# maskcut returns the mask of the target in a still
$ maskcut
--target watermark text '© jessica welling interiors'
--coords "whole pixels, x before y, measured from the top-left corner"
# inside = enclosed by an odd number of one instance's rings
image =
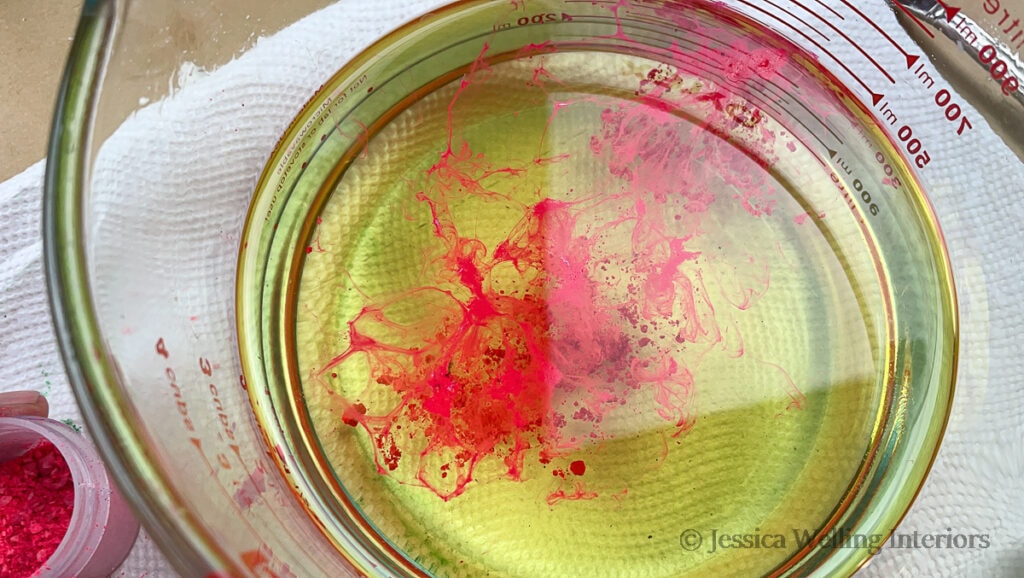
[[[925,549],[985,549],[991,546],[990,534],[984,533],[958,532],[948,528],[943,532],[895,532],[890,535],[882,534],[865,534],[836,529],[821,535],[813,531],[802,529],[792,529],[788,532],[761,532],[758,528],[752,532],[738,533],[717,529],[699,530],[691,528],[683,531],[679,538],[680,546],[686,551],[712,554],[723,550],[736,549],[799,549],[813,543],[825,548],[848,548],[867,549],[873,554],[882,548]]]

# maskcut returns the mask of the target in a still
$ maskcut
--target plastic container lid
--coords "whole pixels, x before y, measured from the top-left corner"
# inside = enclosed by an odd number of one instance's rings
[[[65,459],[74,483],[74,507],[67,533],[51,557],[33,574],[33,578],[61,578],[71,576],[82,578],[101,578],[107,576],[120,565],[132,547],[139,531],[139,525],[121,494],[111,480],[102,461],[86,437],[60,422],[37,417],[0,417],[0,463],[22,455],[45,440],[51,442]]]

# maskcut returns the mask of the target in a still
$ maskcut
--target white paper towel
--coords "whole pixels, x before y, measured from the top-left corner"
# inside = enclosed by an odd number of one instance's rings
[[[35,390],[44,394],[49,402],[51,418],[63,421],[76,428],[84,429],[79,411],[67,380],[52,329],[42,263],[41,205],[44,161],[40,161],[15,177],[0,184],[0,305],[0,391]],[[178,575],[143,529],[131,553],[113,576],[120,578],[170,578]]]
[[[1008,247],[994,247],[981,229],[997,207],[983,201],[969,206],[955,199],[935,199],[954,255],[966,319],[962,350],[971,355],[962,360],[957,401],[944,444],[927,484],[898,532],[903,533],[983,533],[989,536],[988,548],[883,549],[862,573],[867,576],[1024,576],[1024,500],[1021,495],[1024,472],[1024,381],[1004,373],[989,374],[989,359],[1023,354],[1021,344],[989,326],[989,315],[1004,321],[1021,319],[1023,309],[1013,296],[989,296],[990,288],[1005,288],[1007,279],[1020,279],[1020,263],[1011,259],[1004,277],[991,267],[991,250],[1004,256]],[[282,131],[295,112],[341,60],[384,31],[439,1],[407,0],[375,12],[364,10],[355,29],[349,14],[337,5],[255,45],[245,56],[207,77],[193,69],[187,86],[169,100],[130,120],[122,130],[153,130],[153,123],[176,123],[174,103],[226,93],[234,96],[222,100],[206,134],[221,138],[221,128],[243,125],[245,116],[254,112],[234,105],[248,94],[260,94],[261,114],[273,115]],[[42,161],[0,186],[0,391],[35,389],[48,395],[52,417],[80,424],[80,417],[66,381],[50,325],[41,261],[40,205],[43,167]],[[115,576],[174,576],[170,567],[143,532],[132,554]],[[280,130],[261,136],[258,147],[231,146],[232,161],[258,167]],[[338,29],[343,23],[349,26],[345,42],[326,50],[317,40],[317,31]],[[253,170],[239,169],[239,189],[252,188]],[[1005,210],[993,227],[1007,227]],[[1007,160],[992,156],[993,172]],[[195,133],[178,127],[181,138],[192,138]],[[934,176],[956,182],[957,174]],[[194,118],[184,122],[207,122]]]

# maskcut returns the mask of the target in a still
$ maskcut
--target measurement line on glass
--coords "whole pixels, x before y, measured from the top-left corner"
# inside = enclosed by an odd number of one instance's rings
[[[795,86],[782,86],[779,82],[787,82],[786,79],[771,80],[753,78],[746,81],[756,88],[754,94],[746,95],[748,100],[762,109],[776,116],[782,116],[780,112],[770,105],[769,101],[775,102],[790,112],[794,121],[799,125],[824,148],[830,148],[829,144],[820,137],[817,130],[813,130],[811,125],[820,125],[840,147],[845,146],[844,142],[820,115],[814,113],[802,99],[791,99],[786,96],[794,93]],[[703,73],[721,85],[730,84],[725,77],[712,69],[708,69]],[[695,33],[693,34],[707,42],[715,42],[716,39],[706,35]],[[795,106],[807,113],[806,118],[796,115],[791,109]],[[765,95],[771,99],[764,99],[754,95]]]
[[[797,34],[805,39],[814,46],[817,50],[831,58],[841,68],[872,97],[872,101],[876,104],[883,96],[876,92],[842,60],[820,43],[809,36],[806,32],[789,21],[781,17],[773,11],[767,10],[753,3],[746,0],[738,0],[738,3],[745,5],[751,9],[779,22],[793,30]],[[884,69],[880,69],[885,73],[887,77],[892,77]],[[796,2],[793,2],[799,5],[810,12],[808,8]],[[822,33],[816,29],[814,30],[820,34]]]
[[[782,86],[773,80],[763,79],[749,79],[748,82],[757,88],[756,94],[770,95],[775,102],[788,109],[795,105],[803,109],[807,114],[807,118],[798,117],[794,114],[794,121],[802,127],[824,148],[830,148],[828,144],[817,135],[818,131],[812,129],[811,124],[806,119],[811,119],[815,125],[819,124],[832,138],[840,146],[845,146],[844,142],[826,121],[810,109],[807,104],[800,99],[791,99],[786,96],[792,94],[795,87],[791,85],[787,87]],[[719,46],[724,51],[734,50],[734,47],[724,45],[715,37],[694,31],[693,36],[699,39],[703,46]],[[768,101],[749,94],[746,98],[764,110],[781,117],[779,112],[769,105]],[[723,86],[731,84],[722,74],[715,71],[714,67],[709,67],[702,72]],[[611,0],[598,3],[611,4],[619,4],[618,0]],[[590,2],[590,0],[571,0],[581,2]],[[766,89],[770,86],[774,91]],[[616,21],[618,17],[612,16]],[[703,65],[697,68],[705,68]]]
[[[773,92],[760,88],[760,93],[771,94],[775,101],[784,106],[791,106],[794,102],[808,113],[808,118],[812,119],[822,126],[840,146],[845,145],[832,128],[802,102],[790,100],[784,97],[791,91],[772,82],[767,83],[778,90]],[[544,24],[559,19],[557,13],[524,16],[514,21],[495,25],[492,30],[497,31],[507,29],[513,26],[523,26],[531,24]],[[763,100],[750,95],[747,99],[767,112],[779,115],[778,111],[773,109],[767,100]],[[570,3],[602,4],[612,6],[617,6],[622,3],[617,0],[600,0],[596,2],[589,0],[569,0]],[[827,148],[828,144],[818,137],[808,124],[807,120],[797,118],[797,122],[806,129],[822,146]],[[693,33],[703,41],[705,46],[720,45],[719,39],[697,33]],[[725,85],[729,84],[721,74],[716,73],[709,69],[705,71],[708,76]],[[569,21],[580,16],[562,13],[560,17],[561,21]],[[852,44],[852,40],[832,25],[826,22]],[[618,17],[613,15],[606,18],[618,22]],[[587,17],[592,20],[598,20],[602,18],[591,15]],[[880,68],[887,78],[891,78],[888,72]],[[818,34],[827,40],[826,36],[819,31],[815,29]],[[722,50],[729,50],[733,47],[721,46]],[[809,12],[818,16],[814,12],[804,7]],[[869,54],[863,53],[866,57],[870,58]],[[807,29],[814,29],[808,24]],[[796,18],[792,13],[786,12]],[[781,10],[782,8],[772,4]]]
[[[911,8],[916,8],[921,2],[910,2],[905,4],[904,0],[892,2],[892,4],[902,12],[927,34],[931,38],[935,38],[934,34],[916,14]],[[925,4],[938,7],[948,22],[952,22],[953,18],[959,13],[961,9],[957,7],[953,7],[940,0],[928,0]]]
[[[833,61],[868,94],[870,102],[883,124],[895,129],[894,135],[916,167],[923,169],[930,163],[931,156],[921,138],[922,133],[909,124],[899,122],[900,114],[895,111],[885,92],[872,87],[870,81],[854,71],[849,63],[825,45],[840,39],[852,47],[892,85],[897,85],[897,79],[889,69],[821,12],[818,7],[824,8],[835,19],[846,22],[847,18],[840,11],[821,0],[814,0],[817,6],[798,0],[789,1],[822,23],[825,28],[774,1],[735,0],[740,4],[779,22],[804,39]],[[891,4],[912,19],[930,36],[935,37],[919,16],[923,14],[933,26],[945,25],[947,34],[967,42],[966,49],[983,65],[988,67],[993,78],[1002,83],[1003,93],[1021,99],[1019,79],[1012,73],[1014,62],[991,42],[984,44],[990,37],[960,12],[961,8],[936,0],[890,0]],[[949,121],[955,136],[960,137],[971,131],[973,124],[966,114],[964,106],[949,88],[934,89],[938,74],[921,62],[921,54],[909,50],[889,34],[880,24],[849,0],[838,0],[844,7],[866,23],[900,54],[914,80],[933,93],[932,98],[940,113]],[[598,3],[617,7],[622,3],[615,0],[568,0],[572,2]],[[751,101],[771,112],[766,102]],[[824,122],[818,119],[834,138],[835,134]]]
[[[817,12],[813,12],[815,16],[829,27],[856,49],[884,75],[891,84],[895,84],[895,80],[892,76],[878,61],[865,51],[861,45],[852,39],[831,22],[827,20]],[[900,49],[908,60],[908,68],[913,60],[915,63],[920,56],[912,56],[904,52],[897,44],[897,48]],[[806,10],[811,11],[805,6],[801,6]]]
[[[791,100],[785,96],[791,94],[793,86],[787,88],[768,80],[762,84],[751,78],[758,88],[757,93],[771,96],[774,102],[784,107],[790,107],[795,104],[807,112],[807,118],[795,117],[796,122],[808,131],[822,147],[829,148],[829,144],[816,135],[818,131],[812,129],[807,119],[811,119],[825,130],[839,146],[844,146],[843,142],[832,128],[820,116],[813,113],[806,104],[797,99]],[[492,30],[496,32],[518,26],[524,26],[534,24],[546,24],[558,21],[571,21],[582,16],[566,13],[543,13],[534,15],[527,15],[512,21],[493,25]],[[774,108],[769,100],[760,98],[752,94],[746,97],[751,103],[776,116],[780,116],[780,112]],[[701,41],[703,46],[718,46],[724,51],[735,49],[721,44],[720,39],[693,31],[693,36]],[[713,67],[707,67],[706,63],[698,68],[706,68],[703,73],[721,85],[729,85],[727,78]],[[568,3],[602,4],[612,6],[620,5],[620,0],[567,0]],[[614,21],[618,26],[618,15],[604,17],[588,15],[588,20],[597,21],[604,19]],[[680,58],[681,54],[672,54],[673,57]],[[766,86],[773,87],[774,91],[768,90]]]
[[[847,0],[841,0],[844,5],[848,7],[871,26],[885,39],[900,52],[905,57],[908,69],[912,68],[921,56],[917,55],[912,55],[905,49],[872,19],[866,15]]]
[[[186,399],[184,390],[189,388],[184,379],[190,372],[179,366],[177,372],[174,365],[181,361],[176,359],[164,338],[158,337],[154,349],[157,356],[162,358],[165,365],[164,377],[172,394],[189,442],[194,448],[211,477],[221,479],[222,473],[232,479],[230,486],[239,488],[234,495],[228,492],[228,484],[217,484],[218,493],[229,500],[239,513],[254,501],[262,498],[266,482],[262,476],[264,472],[272,470],[273,466],[261,459],[249,463],[243,456],[240,445],[235,438],[234,428],[224,407],[214,375],[221,367],[206,357],[200,357],[197,361],[200,373],[209,384],[207,388],[221,428],[216,440],[230,452],[213,449],[218,454],[212,458],[208,454],[209,444],[204,450],[204,440],[199,437],[189,409],[192,403],[199,405],[198,401]],[[266,543],[261,542],[252,550],[243,552],[241,556],[250,570],[257,571],[264,570],[282,578],[295,576]],[[238,517],[253,536],[260,535],[255,526],[244,516]],[[239,386],[246,388],[244,376],[239,375]],[[285,523],[277,514],[273,515],[283,528]],[[241,498],[249,500],[248,504],[239,502]],[[234,459],[241,468],[235,469]],[[236,476],[229,472],[241,472]]]
[[[818,43],[788,20],[754,5],[746,0],[738,1],[784,24],[806,39],[825,55],[829,57],[870,95],[870,102],[883,124],[895,129],[895,136],[902,148],[917,167],[923,169],[930,163],[931,156],[917,131],[909,124],[899,122],[899,116],[884,92],[874,89],[860,74],[856,74],[847,64],[826,47]],[[973,124],[965,112],[965,107],[948,87],[935,88],[937,73],[927,67],[919,55],[907,49],[874,20],[848,0],[839,1],[853,13],[866,22],[900,53],[912,77],[911,83],[918,82],[927,90],[932,91],[932,99],[941,115],[949,121],[956,137],[963,136],[971,131]],[[1019,97],[1020,82],[1010,71],[1010,67],[992,43],[976,49],[975,44],[980,36],[964,24],[969,21],[959,8],[946,3],[927,0],[928,13],[932,20],[944,19],[948,28],[959,32],[958,37],[968,41],[967,47],[981,64],[988,67],[993,78],[1003,83],[1003,93]],[[890,71],[852,39],[808,5],[796,0],[792,2],[813,14],[859,52],[893,84],[897,83]],[[890,2],[923,27],[921,19],[915,16],[901,1]],[[846,20],[837,10],[828,10],[841,20]],[[926,8],[917,7],[919,11]]]
[[[806,29],[817,33],[824,41],[829,42],[831,39],[822,32],[800,17],[776,3],[769,0],[758,0],[762,3],[769,5],[777,11],[786,15],[793,21],[799,22]],[[814,16],[815,16],[824,21],[819,14],[810,10],[796,2],[793,2]]]
[[[776,116],[781,114],[771,105],[776,104],[788,109],[795,105],[803,110],[807,115],[793,115],[793,120],[826,150],[830,150],[845,147],[845,143],[826,121],[809,108],[807,104],[798,99],[786,98],[793,91],[794,87],[785,87],[773,81],[758,79],[750,79],[756,88],[755,94],[745,96],[749,101],[760,109]],[[492,30],[496,32],[516,26],[524,26],[534,24],[546,24],[557,21],[571,21],[581,16],[569,13],[543,13],[534,15],[527,14],[515,20],[495,25]],[[836,27],[805,6],[795,3],[824,22],[845,40],[853,45],[892,82],[892,76],[851,39]],[[706,68],[703,73],[723,86],[731,84],[714,66],[704,63],[697,68]],[[694,32],[695,36],[703,46],[718,46],[722,51],[733,50],[735,47],[723,46],[718,38]],[[813,30],[825,40],[830,41],[827,36],[789,11],[774,3],[770,3],[773,7],[806,24],[806,28]],[[603,4],[617,8],[622,4],[619,0],[567,0],[571,3]],[[617,11],[613,9],[613,14],[604,18],[592,15],[586,17],[591,20],[598,21],[606,18],[615,22],[617,28],[621,28]],[[832,138],[828,143],[818,135],[820,131],[811,128],[819,126]],[[828,9],[840,19],[846,19],[833,9]],[[747,4],[753,8],[759,10],[757,6]],[[672,54],[678,59],[681,54]],[[914,56],[912,61],[916,62],[918,57]]]
[[[832,14],[840,20],[845,20],[845,17],[843,16],[831,6],[827,4],[821,0],[814,0],[818,5],[826,10]]]

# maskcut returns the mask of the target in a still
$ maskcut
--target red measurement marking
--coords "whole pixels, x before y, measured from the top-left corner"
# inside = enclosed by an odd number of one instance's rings
[[[159,338],[156,344],[156,352],[160,355],[166,359],[169,358],[169,353],[166,348],[165,342],[163,338]]]
[[[866,91],[871,94],[875,104],[882,99],[881,95],[875,92],[857,75],[843,62],[818,42],[810,37],[799,28],[791,25],[786,21],[767,10],[746,0],[737,0],[741,3],[746,5],[752,9],[760,12],[789,26],[798,34],[802,36],[822,52],[830,57],[852,78]]]
[[[669,52],[669,61],[675,66],[690,70],[699,70],[703,76],[724,86],[733,84],[732,80],[722,73],[726,68],[735,67],[737,58],[729,58],[723,59],[718,52],[710,51],[704,51],[698,56],[686,54],[675,45]],[[768,78],[746,75],[741,79],[749,84],[753,89],[752,94],[744,95],[748,101],[762,110],[770,113],[776,118],[783,116],[774,108],[773,103],[787,103],[785,95],[791,93],[793,89],[772,82],[776,80],[783,83],[787,80],[773,74]],[[759,55],[753,53],[749,59],[752,63]],[[770,86],[777,90],[769,91],[765,85]],[[772,101],[760,95],[770,96]],[[769,53],[762,51],[758,51],[763,55]]]
[[[913,55],[908,52],[872,19],[868,17],[851,3],[847,0],[841,0],[846,5],[874,28],[893,46],[905,57],[907,68],[909,69],[920,59],[919,55]],[[893,2],[897,6],[917,22],[930,37],[934,38],[932,32],[927,28],[898,2]]]
[[[700,71],[701,75],[728,86],[730,81],[717,72],[721,69],[717,51],[705,51],[701,57],[713,56],[714,60],[700,60],[685,52],[674,42],[668,49],[653,49],[654,53],[673,64],[692,71]],[[682,19],[678,8],[670,6],[663,8],[653,8],[654,15],[676,23],[682,27],[690,27],[683,16]],[[770,103],[757,96],[768,92],[761,86],[757,86],[752,94],[744,94],[749,101],[777,117],[781,115],[773,109]],[[618,4],[612,9],[618,30],[611,38],[620,38],[629,42],[634,42],[622,30],[617,8],[629,4],[628,0],[610,0],[604,4]],[[718,43],[719,39],[714,33],[708,34],[700,29],[689,30],[694,39],[706,42],[708,46]],[[767,84],[779,90],[775,97],[778,102],[786,103],[785,95],[791,92],[790,88],[765,80]],[[773,80],[787,82],[785,78],[776,75]],[[823,128],[831,132],[831,128],[822,122]],[[576,0],[578,1],[599,4],[590,0]],[[729,62],[734,62],[737,58],[732,58]],[[757,84],[752,79],[751,84]],[[815,131],[809,131],[813,135]],[[813,118],[820,121],[818,117]]]
[[[262,544],[259,549],[242,552],[240,556],[243,563],[246,567],[256,575],[271,578],[296,578],[296,575],[287,565],[280,562],[269,546]]]
[[[889,80],[891,84],[895,84],[895,80],[882,65],[863,49],[860,44],[856,42],[840,29],[831,22],[823,17],[817,12],[797,2],[802,7],[824,23],[856,49],[870,62]]]
[[[897,1],[891,3],[894,5],[908,17],[923,31],[931,38],[935,38],[934,33],[912,13],[899,2]],[[877,25],[871,20],[861,14],[862,17],[874,26],[874,27],[885,35]],[[857,12],[857,10],[845,0],[842,1]]]
[[[998,57],[999,53],[995,46],[989,44],[984,46],[979,50],[978,57],[980,62],[988,67],[990,76],[997,82],[1001,83],[1002,93],[1007,96],[1014,94],[1020,88],[1020,81],[1017,77],[1010,73],[1010,66]]]
[[[821,0],[814,0],[818,5],[828,11],[840,20],[845,20],[845,17],[843,16],[832,7]]]
[[[938,4],[944,8],[946,15],[947,21],[952,22],[952,19],[959,13],[961,9],[957,7],[953,7],[949,5],[941,0],[937,0]]]
[[[809,23],[792,12],[775,3],[770,0],[762,0],[760,1],[771,6],[777,11],[785,14],[789,16],[789,18],[798,22],[808,29],[816,33],[826,42],[832,40]],[[812,11],[808,10],[804,7],[809,12],[817,16],[817,14]],[[799,5],[799,2],[795,2]]]

